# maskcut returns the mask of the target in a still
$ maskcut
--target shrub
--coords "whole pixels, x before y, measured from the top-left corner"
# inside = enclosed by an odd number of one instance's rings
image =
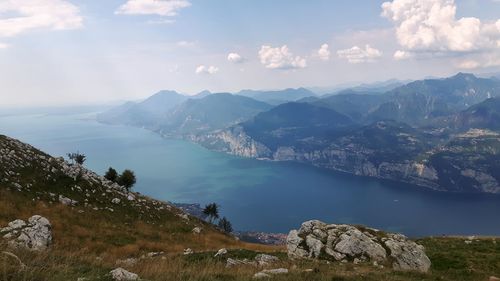
[[[106,173],[105,173],[104,177],[109,180],[113,182],[117,182],[118,176],[118,174],[116,170],[111,167],[110,167]]]
[[[134,172],[130,170],[127,169],[122,172],[122,174],[118,177],[117,182],[117,183],[123,186],[128,190],[130,191],[133,186],[136,182],[136,178]]]

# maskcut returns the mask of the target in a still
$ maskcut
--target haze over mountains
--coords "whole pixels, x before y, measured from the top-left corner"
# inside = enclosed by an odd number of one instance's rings
[[[102,122],[145,127],[165,135],[187,138],[212,149],[242,156],[278,160],[297,161],[364,176],[369,176],[407,182],[443,191],[500,193],[500,177],[497,160],[500,144],[498,120],[500,108],[500,81],[496,78],[479,78],[471,74],[460,73],[455,76],[443,79],[429,79],[412,82],[384,91],[362,87],[345,90],[333,95],[318,96],[304,88],[275,91],[254,91],[246,90],[236,93],[206,94],[199,98],[191,98],[169,91],[163,91],[140,103],[128,103],[99,115],[98,119]]]

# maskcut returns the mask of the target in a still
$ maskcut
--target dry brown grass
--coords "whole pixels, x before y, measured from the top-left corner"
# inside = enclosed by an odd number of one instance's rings
[[[175,216],[171,216],[164,220],[153,224],[137,220],[133,221],[121,220],[120,215],[100,210],[83,209],[65,206],[61,204],[49,204],[44,202],[27,200],[22,194],[0,188],[0,225],[5,225],[10,221],[18,218],[25,219],[37,214],[47,217],[53,226],[54,250],[64,252],[69,251],[78,255],[104,255],[111,260],[128,257],[139,256],[144,253],[162,251],[175,254],[180,253],[186,248],[191,248],[196,251],[210,251],[217,250],[223,247],[230,248],[240,248],[265,252],[272,252],[283,248],[241,242],[214,229],[205,223],[192,218],[188,223]],[[203,231],[201,235],[191,234],[191,229],[198,225],[202,225]],[[81,214],[79,210],[85,211]]]

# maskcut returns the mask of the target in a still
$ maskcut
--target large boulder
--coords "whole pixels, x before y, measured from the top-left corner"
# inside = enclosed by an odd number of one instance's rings
[[[35,215],[28,219],[27,223],[22,220],[16,220],[9,223],[7,227],[0,229],[0,234],[3,238],[8,240],[9,245],[16,247],[22,247],[30,250],[41,251],[48,249],[52,242],[52,227],[48,219],[39,215]]]
[[[323,259],[335,261],[361,261],[383,263],[390,264],[395,270],[414,270],[422,272],[426,272],[429,270],[431,263],[425,252],[424,247],[417,244],[401,234],[387,233],[371,228],[346,225],[327,224],[316,220],[311,220],[303,223],[299,230],[291,230],[287,238],[287,248],[289,257],[295,259]]]

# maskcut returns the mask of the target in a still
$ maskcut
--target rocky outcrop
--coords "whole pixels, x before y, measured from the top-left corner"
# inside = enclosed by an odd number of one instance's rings
[[[43,251],[48,249],[52,242],[52,227],[48,219],[38,215],[35,215],[28,219],[28,222],[18,219],[9,223],[7,227],[0,229],[0,234],[3,238],[8,240],[9,245],[15,247],[22,247],[30,250],[39,251]]]
[[[384,263],[389,264],[396,270],[413,270],[423,272],[427,272],[432,264],[426,255],[423,246],[419,245],[400,234],[386,233],[375,229],[345,225],[328,224],[315,220],[311,220],[303,223],[300,229],[290,231],[287,240],[287,249],[289,257],[293,259],[322,259],[334,261],[364,262],[368,262],[380,264]]]

